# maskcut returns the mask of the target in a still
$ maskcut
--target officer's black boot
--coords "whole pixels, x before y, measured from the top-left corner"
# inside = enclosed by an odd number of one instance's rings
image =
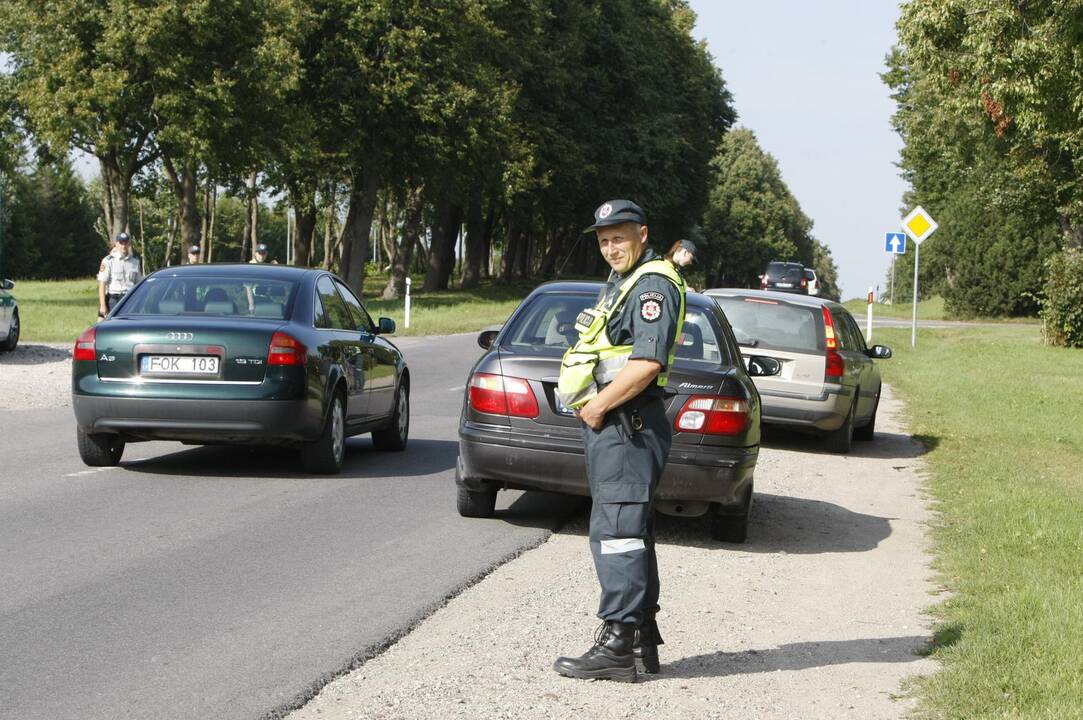
[[[657,625],[656,618],[657,611],[645,611],[644,619],[639,628],[638,641],[634,648],[634,657],[641,662],[644,672],[650,674],[658,673],[660,669],[658,650],[658,645],[664,644]]]
[[[599,629],[594,646],[579,658],[559,657],[554,665],[554,669],[560,674],[570,677],[586,679],[606,679],[623,682],[636,682],[637,677],[633,648],[637,627],[634,623],[623,623],[615,621],[606,621]]]

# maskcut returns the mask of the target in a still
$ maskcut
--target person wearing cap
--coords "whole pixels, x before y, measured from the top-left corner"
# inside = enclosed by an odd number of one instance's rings
[[[120,232],[116,237],[111,252],[102,259],[97,276],[99,295],[99,318],[104,318],[107,314],[142,278],[141,260],[131,252],[131,239],[127,232]]]
[[[201,249],[199,245],[192,245],[188,248],[187,257],[187,264],[195,264],[200,262]]]
[[[689,267],[698,261],[698,250],[696,246],[692,241],[685,239],[681,239],[674,243],[664,257],[670,261],[683,276]],[[694,291],[690,286],[687,290]]]
[[[268,261],[269,254],[268,245],[261,243],[256,245],[254,256],[249,262],[250,264],[267,263]],[[277,264],[273,260],[271,264]]]
[[[596,208],[594,224],[585,231],[596,233],[600,251],[611,268],[611,275],[595,306],[584,311],[577,320],[578,340],[565,355],[558,384],[561,400],[573,408],[582,425],[587,474],[593,501],[589,529],[589,543],[601,589],[598,615],[603,624],[592,647],[581,657],[560,656],[553,666],[557,672],[568,677],[633,682],[637,679],[637,655],[647,673],[659,672],[658,645],[662,644],[656,617],[659,610],[659,584],[653,532],[653,499],[670,450],[672,430],[664,408],[664,390],[684,316],[685,286],[679,271],[649,248],[646,213],[635,203],[627,200],[611,200]]]

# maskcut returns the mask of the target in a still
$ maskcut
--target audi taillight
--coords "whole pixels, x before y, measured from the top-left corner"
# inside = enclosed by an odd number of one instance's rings
[[[267,365],[284,366],[304,366],[306,362],[307,351],[305,346],[299,341],[286,333],[277,330],[273,335],[269,347],[267,361]]]
[[[675,419],[674,426],[677,431],[717,435],[739,435],[748,428],[750,407],[748,402],[742,398],[718,396],[693,395],[687,400]]]
[[[831,314],[827,306],[822,306],[824,325],[826,354],[825,381],[830,378],[842,378],[845,373],[845,362],[841,355],[837,352],[838,344]]]
[[[90,327],[81,334],[76,340],[73,352],[73,360],[78,361],[82,360],[91,361],[96,361],[96,327]]]
[[[538,402],[528,380],[487,373],[475,373],[471,378],[468,391],[470,406],[482,413],[531,418],[535,418],[540,414]]]

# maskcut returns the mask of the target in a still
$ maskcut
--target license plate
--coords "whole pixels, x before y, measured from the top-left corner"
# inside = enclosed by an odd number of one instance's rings
[[[775,284],[777,287],[786,288],[792,288],[794,284],[790,283],[780,282]]]
[[[219,360],[218,356],[170,355],[148,355],[141,358],[140,374],[161,376],[188,375],[217,375],[219,371]]]

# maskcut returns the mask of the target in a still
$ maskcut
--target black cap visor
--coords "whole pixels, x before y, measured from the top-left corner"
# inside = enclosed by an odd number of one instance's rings
[[[640,214],[633,211],[624,211],[612,214],[606,218],[597,222],[584,230],[583,233],[587,233],[594,232],[600,228],[631,222],[641,225],[646,225],[645,218]]]

